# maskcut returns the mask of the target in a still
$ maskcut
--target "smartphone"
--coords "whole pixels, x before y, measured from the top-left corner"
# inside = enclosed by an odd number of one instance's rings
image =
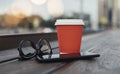
[[[68,62],[78,60],[87,60],[92,59],[98,57],[100,57],[100,54],[89,52],[82,52],[80,53],[76,53],[78,54],[73,53],[69,54],[62,53],[56,54],[47,55],[43,55],[42,58],[38,58],[37,56],[37,61],[41,63],[44,62],[42,63],[49,62]]]

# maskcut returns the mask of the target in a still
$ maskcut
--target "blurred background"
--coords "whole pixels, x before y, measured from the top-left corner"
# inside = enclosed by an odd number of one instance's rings
[[[58,19],[76,19],[81,18],[79,19],[84,19],[85,24],[84,29],[84,31],[97,31],[109,29],[113,28],[120,27],[120,17],[119,19],[120,13],[119,15],[120,9],[120,0],[0,0],[0,34],[7,34],[26,33],[42,33],[55,32],[55,28],[54,24],[57,18]]]

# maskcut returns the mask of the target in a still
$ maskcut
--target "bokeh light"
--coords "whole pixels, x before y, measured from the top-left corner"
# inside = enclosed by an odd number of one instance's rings
[[[25,0],[27,1],[23,0],[16,0],[12,5],[11,9],[10,9],[12,14],[16,16],[19,16],[24,15],[28,16],[32,14],[32,7],[30,3],[28,2],[30,1]]]
[[[30,1],[36,5],[40,5],[44,4],[47,0],[32,0]]]
[[[64,11],[64,8],[62,0],[49,0],[48,3],[48,10],[51,16],[52,15],[54,17],[58,17],[62,15],[63,15]]]

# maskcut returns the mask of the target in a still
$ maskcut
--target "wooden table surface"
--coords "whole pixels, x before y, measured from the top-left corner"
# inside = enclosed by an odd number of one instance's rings
[[[82,40],[82,44],[81,51],[89,51],[99,53],[101,56],[98,58],[91,60],[79,60],[67,63],[37,63],[34,59],[26,61],[17,61],[17,60],[2,64],[0,64],[0,74],[120,74],[120,30],[109,30],[111,31],[107,31],[99,33],[88,35],[83,36]],[[0,51],[0,60],[3,60],[4,58],[8,58],[19,55],[16,49],[12,49],[10,50]],[[51,44],[53,47],[58,45],[58,42],[56,41],[54,42],[51,43]]]

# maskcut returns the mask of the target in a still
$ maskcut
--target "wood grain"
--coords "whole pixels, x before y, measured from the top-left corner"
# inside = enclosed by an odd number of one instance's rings
[[[19,62],[21,61],[14,61],[3,64],[0,64],[0,74],[120,74],[120,30],[110,30],[112,31],[107,31],[90,35],[87,35],[83,36],[82,40],[82,44],[81,51],[89,51],[99,53],[101,56],[98,58],[91,60],[80,60],[68,63],[37,63],[34,59],[27,61]],[[0,51],[0,59],[4,59],[5,57],[12,56],[17,56],[17,53],[15,49],[10,50]],[[52,43],[50,43],[54,46],[58,46],[58,42],[56,41]],[[57,50],[55,50],[56,53],[60,52]],[[3,54],[6,53],[7,53],[7,55]]]
[[[87,36],[83,37],[82,45],[82,49],[80,50],[84,51],[87,50],[93,52],[100,53],[101,56],[100,57],[93,60],[82,60],[76,61],[72,64],[67,67],[63,68],[60,69],[55,72],[51,73],[54,74],[120,74],[120,38],[119,40],[120,36],[120,30],[114,30],[112,31],[108,31],[94,35]]]

